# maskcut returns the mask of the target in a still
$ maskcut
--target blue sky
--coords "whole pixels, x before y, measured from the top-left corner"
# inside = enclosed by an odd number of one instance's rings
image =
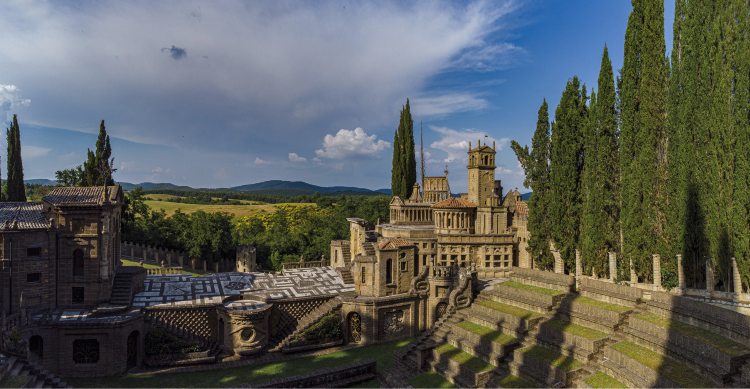
[[[113,142],[117,180],[132,182],[155,181],[202,187],[226,187],[272,179],[301,180],[320,185],[353,185],[376,189],[390,186],[391,144],[401,105],[410,97],[418,140],[419,122],[423,122],[428,174],[439,174],[447,163],[453,190],[466,190],[465,146],[479,138],[496,141],[499,149],[497,175],[507,189],[522,186],[523,174],[509,145],[510,138],[528,144],[534,129],[538,106],[545,97],[553,112],[567,79],[576,74],[590,87],[595,87],[603,45],[607,44],[616,73],[622,64],[623,39],[631,3],[625,0],[589,1],[558,0],[542,1],[515,0],[484,2],[231,2],[1,2],[0,10],[0,120],[16,112],[21,122],[25,177],[53,178],[55,170],[72,167],[83,161],[87,147],[93,147],[99,120],[105,119]],[[667,48],[671,46],[672,1],[666,1]]]

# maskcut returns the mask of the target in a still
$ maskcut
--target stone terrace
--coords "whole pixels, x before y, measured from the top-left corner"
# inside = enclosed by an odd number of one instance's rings
[[[201,276],[177,275],[149,275],[144,282],[144,290],[134,296],[133,307],[143,307],[170,305],[213,304],[222,302],[224,298],[231,296],[251,296],[259,300],[273,301],[289,298],[331,296],[355,290],[353,286],[345,284],[340,274],[330,267],[290,269],[278,274],[270,273],[241,273],[237,272],[223,273]]]

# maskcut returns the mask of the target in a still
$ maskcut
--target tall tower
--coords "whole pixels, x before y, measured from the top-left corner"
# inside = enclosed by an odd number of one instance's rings
[[[480,207],[494,205],[498,204],[490,204],[490,199],[493,199],[493,192],[495,188],[495,156],[496,154],[494,141],[492,147],[485,144],[483,146],[479,140],[477,147],[473,149],[469,143],[468,160],[469,160],[468,169],[468,200],[475,203]]]

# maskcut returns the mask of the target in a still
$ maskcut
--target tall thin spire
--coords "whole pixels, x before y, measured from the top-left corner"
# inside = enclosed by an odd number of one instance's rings
[[[421,188],[423,195],[424,193],[424,187],[425,167],[424,155],[423,142],[423,133],[422,122],[420,119],[420,153],[421,175]]]

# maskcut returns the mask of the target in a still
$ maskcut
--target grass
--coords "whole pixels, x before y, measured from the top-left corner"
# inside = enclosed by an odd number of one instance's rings
[[[520,351],[524,356],[528,356],[534,359],[545,361],[550,365],[554,367],[558,367],[567,371],[574,370],[583,366],[583,364],[572,357],[563,355],[553,350],[537,345],[538,346],[533,346],[522,349]]]
[[[291,206],[315,206],[315,203],[286,203],[270,204],[248,201],[247,203],[231,205],[227,204],[193,204],[174,202],[162,200],[146,200],[145,202],[148,207],[152,209],[163,210],[169,217],[178,210],[184,213],[190,214],[200,210],[210,213],[216,213],[220,212],[227,213],[235,217],[252,216],[262,212],[270,213],[275,212],[278,206],[282,205]]]
[[[446,343],[434,349],[441,355],[444,355],[454,361],[476,373],[487,371],[494,369],[493,365],[481,359],[459,349],[448,343]]]
[[[510,305],[501,303],[495,301],[489,300],[477,300],[476,303],[482,306],[515,316],[521,318],[525,319],[529,319],[540,316],[540,315],[534,312],[530,311]]]
[[[532,292],[551,296],[555,296],[565,294],[565,292],[560,291],[541,287],[527,284],[510,280],[512,281],[506,281],[499,285],[501,285]]]
[[[168,194],[147,194],[143,196],[145,200],[169,201],[185,198],[182,196],[180,196]]]
[[[603,332],[583,326],[558,319],[552,319],[543,323],[542,326],[562,331],[591,340],[598,340],[606,337],[608,335]]]
[[[203,371],[159,374],[150,373],[130,374],[118,377],[94,378],[65,378],[66,382],[74,387],[117,387],[130,388],[134,387],[155,388],[198,387],[233,387],[244,386],[262,383],[275,378],[306,374],[321,369],[334,367],[370,359],[375,359],[379,370],[389,369],[393,362],[393,352],[408,345],[413,339],[404,340],[355,348],[318,355],[295,358],[291,357],[285,360],[257,366],[243,366]]]
[[[676,320],[670,320],[650,312],[644,312],[636,315],[636,317],[669,330],[675,330],[687,336],[697,339],[718,349],[724,353],[731,356],[738,356],[750,353],[750,349],[742,345],[720,335],[701,328],[689,325]]]
[[[628,387],[616,379],[602,372],[597,372],[592,375],[583,381],[592,388],[626,388]]]
[[[537,386],[531,382],[517,376],[513,375],[507,375],[497,382],[498,386],[504,388],[532,388]]]
[[[127,266],[140,267],[141,266],[138,262],[129,260],[122,258],[121,259],[122,264],[123,266]],[[150,269],[160,269],[161,267],[153,264],[145,263],[144,262],[143,267],[143,268]],[[194,276],[200,276],[204,274],[189,271],[185,270],[183,270],[185,275],[186,274]]]
[[[516,338],[510,335],[504,334],[500,331],[496,330],[474,323],[470,321],[464,321],[457,324],[457,326],[471,332],[481,336],[482,337],[490,340],[501,345],[505,345],[510,343],[516,340]]]
[[[29,376],[9,376],[0,381],[0,388],[20,388],[24,386],[29,380]]]
[[[408,382],[412,387],[417,388],[456,388],[457,386],[452,383],[439,374],[434,372],[429,372],[427,373],[423,373],[409,379]]]
[[[682,387],[715,387],[714,383],[708,380],[688,366],[670,359],[664,356],[629,341],[623,341],[610,346],[615,350],[637,361],[643,365],[657,372]]]
[[[606,310],[618,313],[623,313],[632,309],[625,306],[614,304],[609,303],[597,300],[587,297],[583,296],[579,296],[573,300],[575,302],[590,305]]]

